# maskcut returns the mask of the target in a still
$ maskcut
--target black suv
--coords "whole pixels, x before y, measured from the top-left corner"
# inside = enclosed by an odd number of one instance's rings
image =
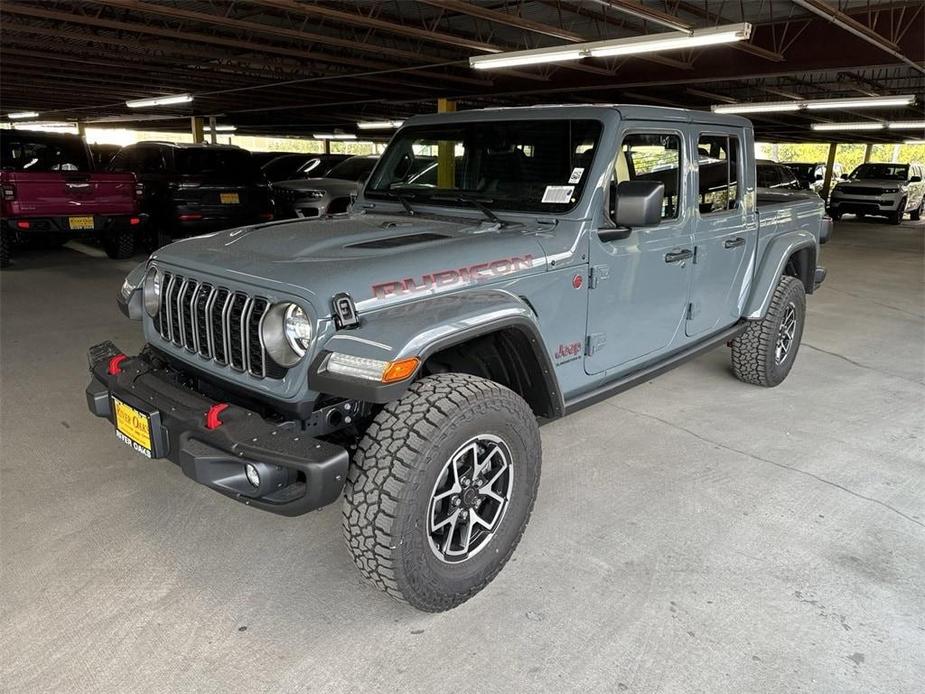
[[[248,151],[233,145],[179,144],[164,142],[141,142],[124,148],[110,161],[109,170],[133,172],[143,187],[142,211],[149,215],[150,227],[155,233],[158,247],[176,238],[271,220],[273,216],[273,206],[268,183]]]

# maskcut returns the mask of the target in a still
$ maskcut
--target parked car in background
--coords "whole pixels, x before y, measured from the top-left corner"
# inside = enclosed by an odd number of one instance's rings
[[[359,155],[347,158],[334,166],[325,177],[286,180],[276,183],[272,187],[277,218],[315,217],[346,213],[352,201],[378,161],[378,155]]]
[[[350,155],[338,154],[283,154],[267,162],[261,167],[264,174],[271,183],[303,177],[312,177],[316,178],[325,176],[334,166],[350,157]]]
[[[757,188],[758,192],[773,192],[798,191],[806,189],[800,182],[794,172],[788,166],[769,160],[756,160]]]
[[[912,220],[920,220],[925,203],[925,167],[917,163],[906,164],[894,163],[866,163],[860,165],[833,188],[829,202],[829,214],[838,221],[846,212],[858,215],[885,216],[891,224],[897,225],[901,222],[904,214],[908,211]]]
[[[782,162],[783,165],[791,169],[804,189],[820,192],[824,182],[826,167],[825,163],[789,162]],[[843,173],[841,165],[836,162],[833,166],[832,181],[839,179]]]
[[[112,171],[132,171],[143,186],[142,211],[147,213],[157,247],[176,238],[271,220],[273,216],[273,206],[268,183],[248,151],[232,145],[184,144],[150,141],[128,146],[122,149],[109,165]]]
[[[91,144],[90,148],[93,160],[94,168],[100,170],[105,170],[111,160],[121,149],[121,145],[103,144]]]
[[[252,160],[258,167],[262,167],[269,162],[286,153],[276,152],[260,152],[250,151]]]
[[[110,258],[126,258],[132,256],[142,225],[136,179],[131,173],[115,173],[94,171],[91,152],[83,138],[74,135],[20,130],[1,130],[0,135],[0,182],[3,197],[0,201],[0,267],[8,266],[14,245],[31,240],[63,241],[73,238],[99,239]]]

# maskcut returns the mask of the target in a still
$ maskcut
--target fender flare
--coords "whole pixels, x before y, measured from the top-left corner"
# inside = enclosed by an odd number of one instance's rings
[[[760,320],[765,316],[778,283],[785,270],[787,262],[794,253],[805,248],[811,248],[815,256],[817,252],[817,239],[811,232],[803,230],[796,230],[781,235],[773,239],[765,250],[763,259],[756,273],[752,286],[752,290],[744,311],[744,317],[749,320]]]
[[[433,354],[471,339],[506,329],[518,329],[528,342],[539,365],[551,415],[558,418],[564,410],[564,402],[553,365],[533,309],[521,298],[501,289],[480,289],[420,299],[360,315],[360,326],[354,329],[338,331],[325,342],[310,366],[308,378],[310,388],[315,392],[380,404],[400,398],[414,380],[418,373],[401,382],[385,384],[330,373],[325,367],[329,355],[335,351],[353,356],[392,361],[413,357],[419,358],[422,364]]]

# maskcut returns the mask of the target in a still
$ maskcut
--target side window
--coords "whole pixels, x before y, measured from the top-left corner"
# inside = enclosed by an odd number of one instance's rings
[[[699,200],[699,207],[701,214],[708,214],[735,209],[739,207],[738,165],[740,156],[738,137],[726,135],[701,135],[698,142]]]
[[[663,134],[633,133],[625,136],[615,160],[609,205],[610,218],[614,217],[616,185],[624,181],[637,180],[659,181],[665,185],[665,193],[662,211],[662,219],[675,219],[679,216],[681,187],[680,168],[681,138],[674,134]]]
[[[149,173],[161,171],[165,168],[161,151],[159,148],[152,148],[139,148],[137,151],[138,157],[137,168],[138,172]]]

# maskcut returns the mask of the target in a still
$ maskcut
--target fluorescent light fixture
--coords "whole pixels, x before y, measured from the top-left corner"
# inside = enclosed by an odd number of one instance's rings
[[[23,112],[16,112],[7,114],[7,117],[12,120],[27,119],[31,119],[39,117],[39,113],[34,111],[25,111]]]
[[[911,145],[925,145],[925,139],[909,139],[904,141],[904,144]]]
[[[813,123],[811,126],[812,130],[819,131],[845,131],[880,130],[885,129],[886,123],[868,122],[852,122],[850,123]]]
[[[189,94],[176,95],[148,98],[149,99],[132,100],[126,101],[125,105],[130,108],[140,108],[178,104],[193,102],[193,97]]]
[[[711,107],[712,111],[718,113],[736,114],[774,112],[791,112],[801,110],[830,110],[870,108],[905,107],[915,103],[915,95],[894,96],[809,100],[761,102],[732,104],[716,104]]]
[[[477,69],[501,68],[576,60],[588,57],[609,57],[666,51],[727,43],[749,39],[752,27],[750,23],[741,23],[682,32],[669,32],[633,37],[509,52],[491,55],[475,56],[469,58],[470,67]]]
[[[384,121],[358,122],[357,127],[364,130],[387,129],[392,129],[400,127],[404,122],[401,120],[386,120]]]
[[[918,129],[925,128],[925,120],[920,121],[895,121],[888,123],[888,128],[893,129]]]
[[[77,133],[77,124],[73,122],[51,122],[29,121],[30,122],[16,123],[12,124],[12,128],[16,130],[41,131],[44,132],[68,132]]]
[[[213,128],[210,128],[210,130],[214,130],[216,132],[235,132],[237,128],[235,125],[229,125],[217,125]]]
[[[347,133],[314,133],[312,138],[322,140],[356,140],[357,138],[355,134]]]

